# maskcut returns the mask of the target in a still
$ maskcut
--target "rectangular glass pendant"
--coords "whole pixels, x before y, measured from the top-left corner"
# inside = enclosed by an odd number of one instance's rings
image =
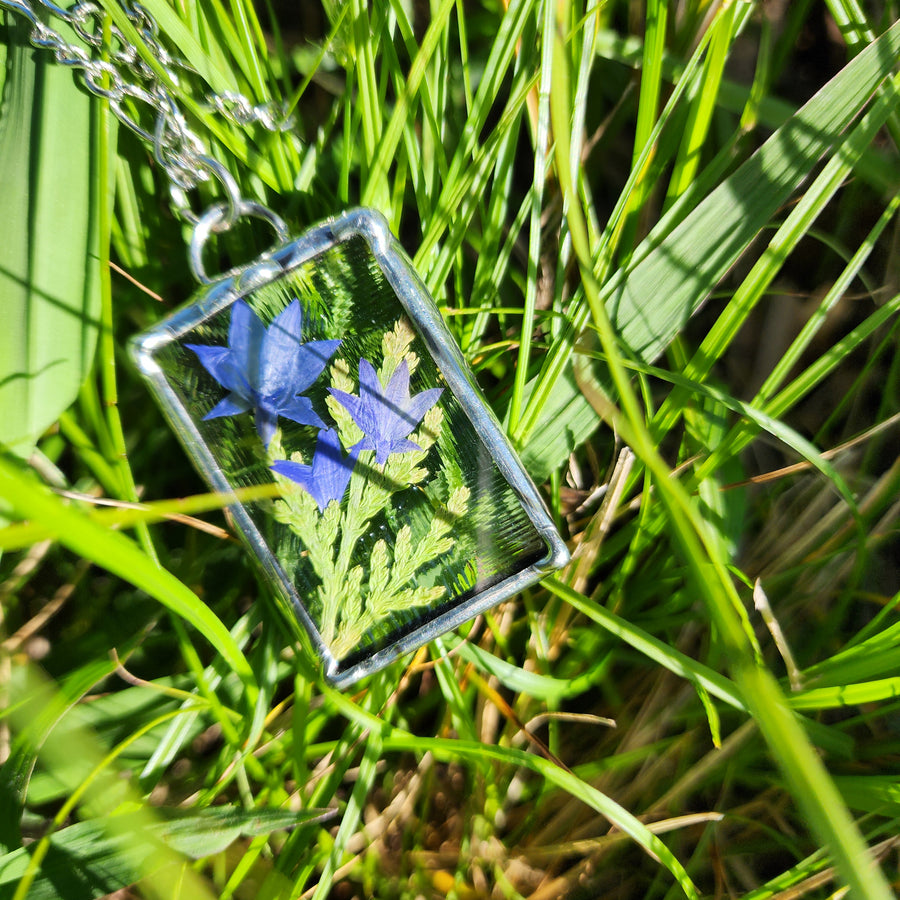
[[[317,227],[214,286],[131,343],[132,355],[198,469],[214,490],[230,493],[239,488],[270,485],[270,498],[229,503],[233,520],[294,622],[300,622],[329,682],[346,686],[530,585],[568,560],[568,553],[533,483],[512,451],[430,296],[380,214],[358,209]]]

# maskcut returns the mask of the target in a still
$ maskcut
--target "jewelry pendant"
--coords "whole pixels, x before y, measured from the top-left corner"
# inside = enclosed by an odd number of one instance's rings
[[[198,469],[214,490],[236,495],[229,506],[235,524],[286,607],[290,621],[301,623],[330,683],[346,686],[530,585],[568,560],[568,553],[533,483],[512,451],[428,293],[379,214],[358,209],[319,226],[202,291],[192,302],[132,341],[132,355]]]

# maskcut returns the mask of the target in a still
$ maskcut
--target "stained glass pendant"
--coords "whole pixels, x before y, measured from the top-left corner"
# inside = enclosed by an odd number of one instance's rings
[[[229,506],[236,527],[267,575],[291,621],[300,624],[330,683],[346,686],[516,593],[567,561],[569,555],[536,489],[510,447],[425,288],[379,213],[358,209],[308,231],[238,273],[211,285],[190,303],[132,341],[132,355],[192,459],[213,490],[235,495]]]

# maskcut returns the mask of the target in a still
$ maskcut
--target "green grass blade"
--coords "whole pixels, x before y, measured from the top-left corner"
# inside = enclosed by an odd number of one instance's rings
[[[684,367],[684,376],[702,382],[732,342],[749,315],[780,270],[789,255],[808,232],[816,219],[844,183],[885,122],[896,103],[893,92],[885,92],[876,101],[874,105],[850,134],[791,211],[723,312],[704,338],[694,356]],[[676,390],[665,402],[657,415],[661,431],[669,430],[676,409],[684,404],[684,394]],[[900,86],[900,79],[893,86]]]
[[[396,728],[386,728],[380,720],[367,713],[347,698],[327,688],[327,693],[332,703],[349,719],[379,735],[379,745],[386,751],[422,753],[431,752],[439,759],[448,761],[467,760],[479,765],[492,760],[509,766],[526,768],[540,775],[550,783],[582,801],[608,819],[610,823],[627,835],[663,864],[673,875],[687,897],[699,899],[699,893],[681,864],[661,840],[627,810],[570,771],[561,767],[551,760],[515,748],[494,746],[475,741],[423,738]]]
[[[59,882],[59,866],[67,862],[69,874],[77,871],[79,861],[90,863],[89,847],[79,842],[74,858],[64,850],[60,857],[52,854],[52,836],[76,806],[99,827],[99,832],[118,844],[94,873],[101,885],[90,885],[79,897],[91,897],[101,895],[104,872],[128,866],[133,880],[149,865],[160,871],[160,878],[149,885],[150,896],[162,900],[181,877],[196,898],[212,898],[202,878],[191,871],[178,873],[185,860],[159,840],[148,840],[156,815],[123,780],[115,764],[120,751],[140,735],[132,733],[118,749],[108,752],[88,729],[72,722],[59,723],[60,715],[69,702],[31,663],[17,671],[15,698],[18,702],[10,714],[13,724],[48,768],[64,782],[67,798],[42,839],[28,847],[8,853],[0,859],[0,897],[22,900],[33,895],[55,898],[66,895]],[[114,813],[121,806],[131,809],[130,827],[121,829]],[[74,879],[70,889],[80,888],[83,882]],[[44,879],[44,863],[51,878]],[[156,723],[151,722],[144,726],[148,730]],[[135,828],[145,832],[139,838]]]
[[[815,710],[850,707],[900,698],[900,676],[866,682],[842,684],[832,687],[810,689],[790,695],[790,704],[795,710]]]
[[[382,195],[386,188],[389,169],[394,159],[409,117],[414,109],[414,101],[419,93],[445,30],[456,0],[443,0],[442,4],[432,17],[429,26],[411,66],[402,91],[399,95],[386,127],[378,139],[378,146],[374,149],[368,178],[362,193],[362,204],[374,206],[376,197]],[[428,92],[421,99],[427,104]]]
[[[72,81],[70,73],[45,54],[38,54],[25,42],[25,29],[18,22],[9,26],[15,38],[9,45],[0,132],[0,169],[3,173],[3,188],[0,192],[0,293],[6,325],[0,333],[0,441],[18,453],[27,456],[40,436],[74,400],[91,366],[97,337],[100,301],[97,286],[97,183],[94,123],[96,109]]]
[[[666,201],[667,207],[691,185],[700,166],[702,150],[706,142],[710,126],[718,101],[720,87],[729,50],[734,39],[738,4],[733,4],[724,9],[711,26],[712,34],[701,77],[694,91],[683,136],[668,187]]]
[[[804,179],[819,159],[832,152],[844,142],[843,130],[867,102],[873,91],[889,74],[900,49],[900,23],[896,24],[852,61],[785,124],[755,154],[667,234],[660,234],[663,224],[647,238],[645,252],[634,267],[611,280],[602,290],[614,326],[624,344],[639,358],[650,362],[664,349],[729,268]]]
[[[364,160],[363,172],[368,168],[368,161],[375,158],[377,145],[382,133],[382,118],[379,86],[375,70],[375,58],[380,35],[375,25],[375,19],[383,18],[363,0],[351,0],[351,9],[358,96],[357,100],[363,138]],[[369,187],[370,174],[366,173],[367,191],[373,192],[370,202],[380,210],[389,209],[389,189],[386,178],[377,174]]]
[[[176,578],[158,566],[131,541],[119,534],[99,526],[75,509],[69,506],[6,459],[0,458],[0,493],[15,515],[34,520],[50,528],[54,537],[72,551],[92,561],[147,592],[175,614],[198,629],[222,656],[244,685],[250,710],[255,704],[258,692],[254,675],[245,656],[222,623],[198,597]]]
[[[681,73],[678,81],[638,159],[631,169],[602,233],[597,241],[592,240],[595,277],[602,282],[609,277],[614,257],[618,248],[632,194],[640,189],[640,182],[651,163],[651,157],[663,128],[697,78],[712,33],[707,31],[701,38],[690,60]],[[539,376],[534,382],[517,431],[510,433],[514,443],[523,448],[542,426],[543,412],[569,367],[577,336],[583,331],[589,319],[589,309],[582,295],[576,295],[565,325],[556,337]],[[646,241],[637,248],[636,258],[641,257]],[[751,8],[745,7],[741,21],[745,20]],[[676,216],[678,204],[669,212],[672,217]],[[692,187],[696,190],[702,185],[702,179]],[[561,464],[565,457],[555,460],[555,465]],[[602,43],[597,52],[604,53]],[[570,165],[574,166],[576,161],[570,159]]]
[[[436,207],[440,212],[432,218],[414,258],[414,262],[431,290],[435,292],[445,276],[449,262],[458,247],[469,217],[461,213],[459,197],[481,196],[479,186],[473,186],[472,171],[478,164],[480,134],[498,96],[502,96],[501,86],[512,64],[517,46],[531,13],[531,6],[524,0],[514,0],[503,17],[484,69],[472,107],[464,126]],[[492,135],[493,143],[499,143],[498,138],[510,129],[534,78],[525,78],[525,84],[511,90],[505,117],[508,121],[497,124]],[[436,262],[431,257],[443,234],[451,225],[459,237],[445,245]]]
[[[747,627],[745,610],[720,553],[720,548],[686,491],[669,471],[643,421],[643,415],[618,354],[617,337],[598,291],[583,217],[573,188],[564,123],[570,99],[562,36],[556,36],[556,58],[559,62],[559,80],[554,83],[552,106],[554,129],[557,136],[556,155],[557,169],[568,206],[568,219],[586,296],[622,405],[621,411],[610,408],[610,420],[650,472],[676,542],[687,565],[694,591],[703,599],[715,623],[735,681],[812,829],[821,841],[826,844],[841,875],[855,896],[869,900],[888,900],[892,893],[882,873],[870,862],[864,840],[817,753],[787,703],[771,673],[758,662]],[[894,39],[900,41],[900,26],[893,31]]]
[[[820,358],[799,374],[776,395],[771,396],[800,360],[802,354],[824,323],[828,314],[844,295],[872,252],[878,238],[900,208],[900,195],[895,195],[868,235],[824,297],[815,313],[811,316],[760,388],[749,406],[764,411],[767,416],[776,418],[785,414],[841,364],[862,343],[880,330],[894,318],[900,309],[900,295],[891,298],[845,336],[830,347]],[[738,422],[695,471],[695,479],[701,480],[720,467],[725,459],[733,457],[747,446],[756,433],[747,422]]]
[[[646,5],[646,18],[644,34],[644,47],[636,125],[635,142],[632,168],[636,168],[651,138],[657,118],[658,106],[663,75],[662,68],[666,38],[668,14],[668,4],[663,0],[650,0]]]
[[[592,601],[554,577],[544,579],[544,586],[614,636],[622,640],[657,664],[700,687],[709,694],[740,710],[747,708],[740,691],[731,680],[674,648]]]
[[[536,126],[534,137],[534,164],[530,195],[531,205],[529,236],[529,249],[525,295],[518,353],[512,395],[508,412],[508,430],[516,432],[521,412],[523,395],[528,377],[535,318],[535,306],[538,288],[541,245],[541,218],[548,163],[549,131],[549,95],[552,76],[552,43],[545,40],[542,50],[540,69],[541,73]],[[553,3],[545,0],[543,7],[543,34],[551,34],[553,22]]]
[[[818,448],[795,429],[763,409],[735,398],[723,390],[702,382],[688,380],[684,375],[653,366],[640,366],[635,364],[629,366],[642,373],[651,375],[663,382],[671,383],[684,394],[710,400],[741,416],[744,429],[751,424],[759,430],[767,433],[791,449],[802,459],[821,472],[847,504],[854,516],[858,517],[859,513],[854,495],[846,481]],[[736,453],[730,434],[711,443],[712,453],[708,459],[699,463],[690,484],[699,484]],[[589,385],[581,378],[580,383],[587,396],[599,407],[609,402],[601,398],[594,399]],[[709,464],[709,458],[717,461],[715,466]]]
[[[652,192],[655,184],[655,173],[653,167],[657,149],[654,138],[660,132],[656,127],[658,119],[658,109],[663,76],[663,60],[667,33],[668,7],[666,0],[650,0],[646,5],[646,16],[643,53],[631,172],[638,173],[638,179],[628,197],[622,216],[622,229],[617,241],[624,262],[630,257],[638,231],[638,215]]]
[[[177,48],[180,55],[210,86],[213,91],[220,93],[238,90],[239,85],[234,73],[220,60],[216,62],[174,7],[163,0],[148,0],[145,6],[161,30]],[[120,5],[110,0],[101,0],[101,4],[109,14],[117,26],[138,49],[144,47],[137,32]],[[159,75],[165,75],[157,60],[146,59]],[[169,80],[164,77],[164,84]]]

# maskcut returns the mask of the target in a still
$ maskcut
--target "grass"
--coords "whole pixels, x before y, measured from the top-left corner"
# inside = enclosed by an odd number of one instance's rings
[[[379,207],[406,246],[574,552],[568,569],[343,694],[321,683],[239,545],[121,353],[126,339],[190,295],[183,226],[165,210],[166,185],[149,152],[98,103],[84,104],[70,77],[43,80],[17,32],[7,32],[0,163],[17,188],[5,194],[0,278],[9,321],[0,368],[0,669],[0,898],[162,897],[285,898],[827,897],[887,898],[897,891],[898,758],[898,354],[898,10],[894,3],[804,2],[776,8],[749,3],[433,3],[429,11],[399,3],[174,5],[147,0],[167,44],[191,64],[174,85],[116,4],[103,6],[171,89],[244,193],[273,207],[296,231],[355,203]],[[210,87],[285,106],[294,116],[290,131],[235,125],[199,100]],[[252,224],[218,248],[231,265],[271,237]],[[30,109],[60,110],[55,145],[23,112]],[[66,185],[68,228],[50,230],[56,183]],[[59,143],[93,148],[76,172]],[[195,208],[215,198],[201,187]]]

